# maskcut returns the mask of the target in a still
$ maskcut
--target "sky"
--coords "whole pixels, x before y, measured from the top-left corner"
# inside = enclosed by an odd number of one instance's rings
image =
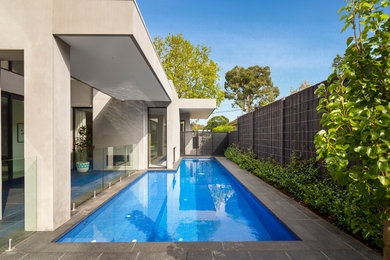
[[[342,0],[243,0],[239,1],[225,0],[137,0],[138,4],[151,37],[160,36],[165,37],[170,33],[175,34],[180,33],[194,45],[199,44],[211,47],[211,59],[221,66],[219,85],[223,88],[225,80],[225,73],[237,65],[245,67],[256,65],[270,67],[271,75],[274,85],[279,87],[280,94],[278,98],[290,95],[290,88],[297,88],[305,80],[312,84],[326,80],[331,71],[331,64],[334,57],[338,54],[343,54],[346,47],[346,41],[347,35],[340,33],[343,23],[339,21],[338,10],[346,3]],[[226,99],[212,115],[224,115],[232,121],[243,113],[238,107],[232,107],[232,101]],[[208,120],[200,120],[199,123],[205,124]]]

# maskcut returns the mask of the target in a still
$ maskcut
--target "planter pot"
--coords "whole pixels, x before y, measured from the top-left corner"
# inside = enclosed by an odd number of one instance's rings
[[[78,172],[83,173],[88,172],[90,164],[90,162],[76,162],[76,168]]]

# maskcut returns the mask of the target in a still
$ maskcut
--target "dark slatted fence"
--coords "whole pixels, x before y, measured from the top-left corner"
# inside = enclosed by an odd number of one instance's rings
[[[247,149],[252,148],[253,142],[253,113],[249,113],[238,118],[238,141],[241,147],[245,149]]]
[[[223,156],[224,152],[229,144],[229,132],[213,132],[191,131],[187,132],[181,132],[181,155],[186,156]]]
[[[314,136],[320,129],[320,117],[316,110],[319,100],[314,93],[320,84],[325,82],[322,82],[299,92],[260,108],[251,113],[241,116],[238,120],[238,139],[228,143],[237,143],[244,149],[252,149],[259,158],[272,158],[281,163],[288,162],[292,153],[297,152],[307,159],[315,157],[316,153],[314,142]]]

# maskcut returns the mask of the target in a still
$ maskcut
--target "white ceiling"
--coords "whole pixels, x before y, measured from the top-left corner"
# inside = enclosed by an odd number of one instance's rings
[[[127,35],[122,36],[58,36],[71,46],[71,75],[75,78],[87,84],[108,95],[120,100],[168,101],[170,100],[162,85],[131,37]]]

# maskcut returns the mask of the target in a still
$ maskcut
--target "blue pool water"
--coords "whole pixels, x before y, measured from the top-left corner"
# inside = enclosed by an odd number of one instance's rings
[[[70,231],[56,242],[130,242],[169,241],[285,241],[298,240],[295,236],[218,162],[214,158],[208,159],[183,159],[177,171],[150,171],[146,173]]]

